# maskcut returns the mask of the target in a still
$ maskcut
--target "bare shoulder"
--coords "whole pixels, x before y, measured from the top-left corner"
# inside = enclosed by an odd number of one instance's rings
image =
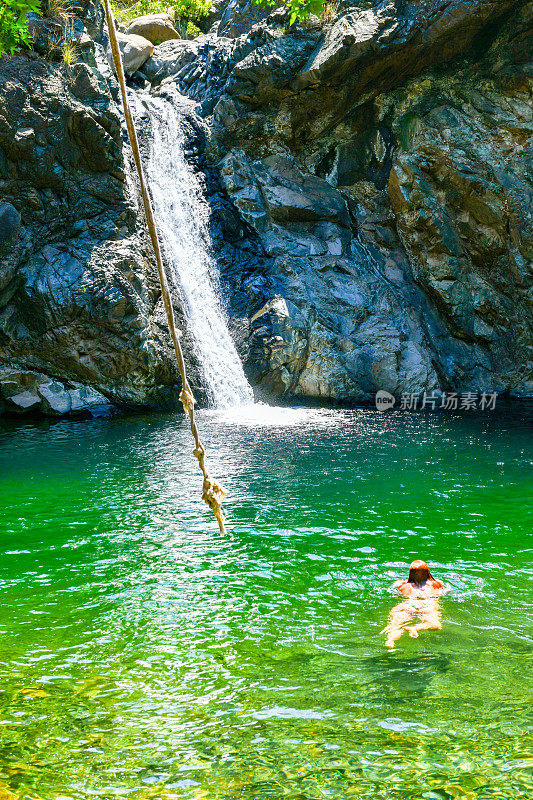
[[[396,583],[396,587],[400,593],[404,596],[409,596],[412,592],[412,587],[407,580],[403,580]]]
[[[436,595],[441,595],[445,594],[449,591],[449,587],[446,587],[442,581],[438,579],[432,579],[431,583],[433,591]]]
[[[408,581],[395,581],[392,585],[392,589],[397,589],[401,594],[405,595],[409,594],[411,588]]]

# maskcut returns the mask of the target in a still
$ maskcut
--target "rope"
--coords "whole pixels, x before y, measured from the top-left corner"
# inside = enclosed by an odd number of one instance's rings
[[[169,331],[172,339],[183,388],[179,396],[185,412],[189,416],[191,430],[195,443],[193,451],[203,475],[202,499],[212,510],[217,520],[221,533],[225,533],[222,502],[226,492],[222,486],[209,476],[205,462],[205,450],[201,442],[194,414],[195,399],[187,379],[186,368],[177,330],[165,271],[151,202],[146,182],[140,154],[137,135],[128,101],[124,71],[117,39],[115,24],[109,0],[104,0],[109,37],[116,74],[119,81],[125,118],[130,142],[138,175],[147,225],[156,261],[163,300],[168,322]]]

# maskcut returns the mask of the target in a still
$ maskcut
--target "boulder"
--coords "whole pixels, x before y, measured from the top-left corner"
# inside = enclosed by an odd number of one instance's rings
[[[61,47],[65,41],[65,33],[64,28],[59,21],[46,18],[34,13],[27,14],[28,28],[33,40],[33,47],[35,51],[44,56],[59,56]]]
[[[52,417],[58,417],[72,414],[77,415],[92,416],[110,412],[111,404],[103,395],[91,387],[84,386],[76,382],[63,382],[55,380],[44,374],[26,370],[14,370],[7,368],[0,370],[0,399],[3,403],[4,410],[8,413],[22,414],[29,413]]]
[[[123,61],[124,69],[127,75],[131,75],[137,71],[152,55],[154,48],[152,42],[142,36],[135,34],[126,34],[117,32],[117,38]],[[110,47],[108,45],[107,56],[110,66],[114,66]]]
[[[126,33],[129,35],[137,35],[147,40],[156,45],[169,40],[180,39],[180,35],[174,27],[173,19],[167,14],[153,14],[141,16],[135,19],[129,24]]]
[[[37,383],[37,390],[42,400],[40,408],[46,415],[53,416],[61,416],[67,414],[71,409],[71,399],[69,394],[64,385],[57,381],[51,380],[43,380]]]

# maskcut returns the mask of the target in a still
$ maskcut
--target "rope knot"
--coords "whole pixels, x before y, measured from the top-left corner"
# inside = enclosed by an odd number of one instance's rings
[[[218,522],[221,533],[225,533],[224,522],[224,518],[222,508],[223,499],[226,494],[226,490],[215,480],[208,475],[205,475],[203,483],[202,498],[207,505],[211,508]]]
[[[179,398],[183,406],[186,413],[190,416],[194,409],[196,401],[192,393],[191,389],[188,387],[182,389]]]

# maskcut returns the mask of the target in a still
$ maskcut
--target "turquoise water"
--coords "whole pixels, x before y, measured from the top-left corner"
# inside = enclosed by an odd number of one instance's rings
[[[199,414],[213,473],[228,485],[229,532],[224,538],[199,499],[200,481],[190,454],[190,437],[183,417],[150,416],[36,425],[3,423],[0,442],[0,799],[120,798],[291,799],[483,800],[531,797],[532,588],[533,442],[531,408],[520,406],[481,415],[258,408],[238,414]],[[452,590],[442,601],[443,630],[401,639],[395,652],[386,651],[381,631],[396,600],[389,587],[415,557],[424,558]]]

